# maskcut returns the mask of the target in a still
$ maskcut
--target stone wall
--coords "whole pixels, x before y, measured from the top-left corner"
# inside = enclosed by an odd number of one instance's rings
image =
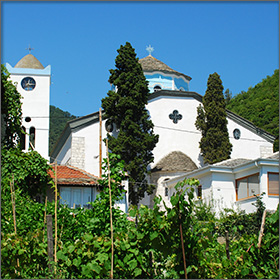
[[[85,137],[77,137],[73,136],[72,139],[72,150],[71,161],[71,165],[81,169],[85,169]]]

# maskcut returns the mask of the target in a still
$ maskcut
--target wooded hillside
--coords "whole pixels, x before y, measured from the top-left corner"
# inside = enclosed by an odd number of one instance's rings
[[[49,142],[49,152],[50,154],[54,146],[61,134],[67,122],[70,120],[77,118],[77,117],[73,115],[66,111],[64,111],[56,107],[51,105],[50,108],[50,123]]]
[[[247,92],[243,91],[232,98],[226,108],[252,122],[257,126],[263,129],[277,137],[277,139],[274,144],[274,151],[279,151],[279,69],[277,69],[272,76],[268,76],[259,83],[254,87],[250,87]]]

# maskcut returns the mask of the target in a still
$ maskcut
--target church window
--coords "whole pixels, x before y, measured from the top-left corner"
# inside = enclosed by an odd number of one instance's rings
[[[168,196],[169,192],[169,188],[167,187],[165,187],[165,196]],[[165,178],[164,181],[165,182],[169,180],[171,178]]]
[[[112,124],[111,120],[107,120],[105,123],[105,127],[106,131],[110,133],[111,132],[113,131],[113,122]]]
[[[279,197],[279,173],[269,172],[268,173],[268,195],[278,195]]]
[[[239,200],[252,197],[255,195],[259,195],[260,193],[259,178],[259,174],[254,174],[249,176],[241,178],[236,180],[236,196],[237,200]]]
[[[23,125],[22,130],[20,141],[20,144],[21,150],[25,150],[26,144],[26,129]]]
[[[31,118],[30,117],[26,117],[25,120],[25,122],[30,122],[31,120]]]
[[[33,127],[31,127],[29,133],[29,149],[30,147],[33,151],[35,147],[35,128]]]
[[[179,114],[178,110],[174,110],[172,114],[169,114],[169,118],[174,121],[172,122],[176,124],[179,122],[177,121],[182,119],[182,115],[180,114]]]
[[[239,129],[234,129],[233,133],[234,137],[236,140],[240,139],[240,137],[241,133]]]
[[[154,88],[154,91],[160,91],[161,89],[162,88],[158,85],[157,84]]]

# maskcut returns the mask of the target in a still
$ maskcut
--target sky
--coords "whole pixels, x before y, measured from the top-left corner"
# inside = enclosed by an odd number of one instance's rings
[[[24,2],[5,2],[1,1],[1,64],[9,63],[14,67],[19,60],[29,53],[28,46],[34,49],[30,52],[45,66],[51,65],[51,90],[50,104],[55,106],[76,116],[84,116],[98,111],[101,106],[101,99],[107,96],[110,86],[108,82],[111,69],[115,69],[115,60],[119,47],[129,41],[140,59],[148,55],[146,47],[150,45],[154,48],[152,55],[173,69],[192,77],[189,90],[204,95],[209,75],[216,72],[220,75],[225,90],[228,88],[235,95],[254,86],[279,68],[279,1],[267,1],[229,2],[225,1],[209,2],[187,1],[171,2],[167,1],[117,2],[74,1],[58,2],[53,1],[47,2],[28,1]]]

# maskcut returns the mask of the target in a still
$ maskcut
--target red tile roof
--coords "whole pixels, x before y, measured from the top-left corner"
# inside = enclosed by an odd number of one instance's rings
[[[98,185],[98,177],[86,172],[86,171],[80,169],[72,166],[66,165],[68,166],[62,165],[58,165],[57,168],[57,181],[58,185]],[[52,166],[53,170],[50,171],[50,174],[53,179],[55,179],[54,170],[55,172],[55,166]]]

